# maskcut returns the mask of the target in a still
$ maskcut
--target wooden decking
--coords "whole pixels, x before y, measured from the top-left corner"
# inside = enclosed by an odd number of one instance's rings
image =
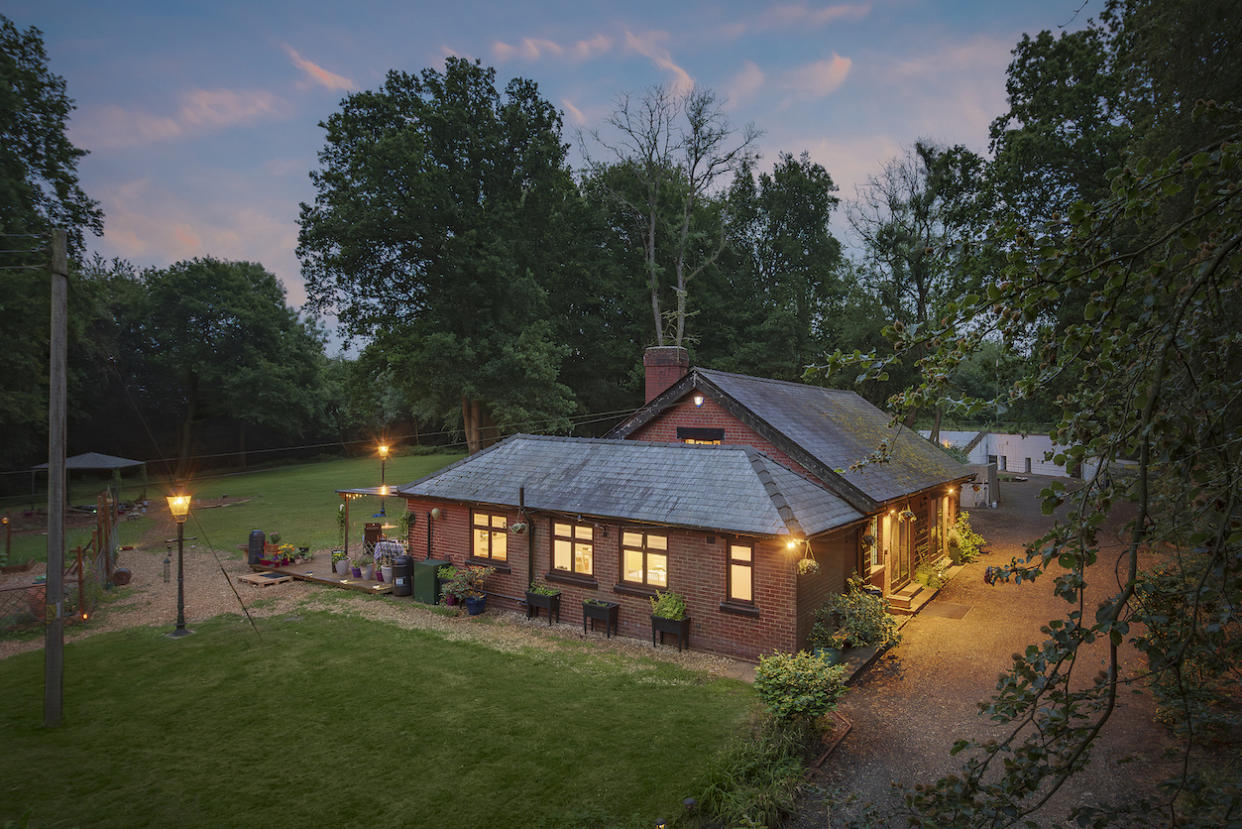
[[[345,589],[377,595],[389,593],[392,589],[392,585],[384,582],[340,576],[332,571],[330,560],[322,562],[316,559],[308,562],[280,567],[257,565],[250,565],[254,573],[273,573],[299,580]]]

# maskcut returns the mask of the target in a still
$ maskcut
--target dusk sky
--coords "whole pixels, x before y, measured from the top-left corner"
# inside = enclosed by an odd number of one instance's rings
[[[64,77],[77,104],[69,132],[74,143],[92,153],[80,163],[81,184],[106,213],[105,236],[91,243],[103,255],[156,266],[199,255],[259,261],[284,280],[291,305],[300,306],[305,297],[295,253],[298,203],[314,198],[308,176],[324,137],[317,123],[332,114],[349,91],[378,87],[389,68],[415,72],[455,53],[496,67],[499,86],[514,76],[530,77],[564,114],[567,141],[577,144],[576,130],[597,127],[623,91],[639,95],[651,85],[706,85],[727,98],[728,115],[736,127],[751,121],[762,130],[760,167],[770,169],[779,152],[807,152],[831,173],[845,199],[886,160],[920,137],[986,152],[988,122],[1004,110],[1005,70],[1020,34],[1082,23],[1099,3],[1091,3],[1075,17],[1082,0],[964,2],[895,0],[843,4],[504,2],[138,2],[17,2],[7,2],[5,12],[20,29],[33,25],[43,31],[52,71]]]

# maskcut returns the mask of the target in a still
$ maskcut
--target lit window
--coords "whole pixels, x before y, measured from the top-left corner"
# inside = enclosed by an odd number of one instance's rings
[[[473,557],[503,562],[507,561],[507,519],[505,515],[482,512],[472,512],[472,553]]]
[[[593,574],[593,526],[583,524],[553,522],[552,545],[552,555],[553,569],[588,576]]]
[[[635,531],[624,531],[622,535],[622,580],[630,583],[659,588],[667,587],[668,571],[667,539],[665,535]]]
[[[728,545],[728,598],[733,601],[748,602],[753,602],[753,547],[749,544],[735,542]]]

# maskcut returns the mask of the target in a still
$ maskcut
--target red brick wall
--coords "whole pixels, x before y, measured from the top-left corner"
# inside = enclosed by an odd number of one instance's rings
[[[747,426],[710,398],[705,399],[701,407],[695,407],[691,394],[680,400],[630,435],[630,439],[658,442],[677,442],[677,427],[719,428],[724,430],[723,444],[731,445],[748,445],[754,447],[788,468],[810,479],[819,480],[813,475]]]
[[[691,645],[695,648],[754,660],[763,652],[795,650],[798,643],[795,559],[778,540],[755,542],[753,580],[757,618],[723,611],[720,606],[726,597],[726,553],[730,536],[669,528],[669,588],[685,596],[691,621]],[[646,597],[616,591],[620,574],[620,538],[624,523],[584,520],[595,527],[593,574],[597,586],[583,586],[547,578],[551,565],[551,515],[534,513],[529,520],[534,537],[536,578],[561,588],[561,622],[581,625],[581,601],[589,597],[619,603],[619,634],[647,640],[651,639],[650,606]],[[437,506],[443,515],[432,522],[432,557],[463,565],[470,550],[470,505],[408,500],[408,506],[418,517],[411,534],[411,554],[416,560],[426,556],[426,512]],[[509,573],[497,573],[488,580],[489,607],[519,608],[518,602],[503,597],[522,597],[527,586],[527,535],[509,535]],[[518,521],[517,510],[507,511],[510,522]],[[593,635],[603,636],[602,627]]]
[[[644,352],[645,394],[645,402],[649,402],[686,375],[689,369],[689,359],[687,349],[677,346],[659,346],[649,348]]]
[[[848,576],[858,569],[858,553],[862,528],[854,527],[812,540],[812,552],[820,567],[819,573],[797,577],[797,641],[800,648],[806,646],[806,641],[814,622],[814,612],[825,603],[831,595],[844,592]]]

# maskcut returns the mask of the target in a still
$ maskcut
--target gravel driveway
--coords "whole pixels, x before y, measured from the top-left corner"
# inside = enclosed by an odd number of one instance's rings
[[[928,783],[959,768],[960,760],[947,754],[957,738],[998,736],[1003,732],[978,715],[977,703],[990,698],[998,675],[1012,663],[1011,655],[1045,638],[1038,629],[1049,620],[1063,616],[1069,606],[1053,594],[1050,576],[1022,585],[987,585],[981,576],[988,565],[1005,563],[1050,526],[1052,518],[1041,515],[1038,492],[1050,479],[1032,476],[1030,481],[1002,485],[1004,503],[998,510],[971,510],[972,525],[990,542],[990,553],[964,569],[904,627],[902,643],[885,654],[858,679],[838,710],[853,723],[853,729],[826,764],[819,784],[830,792],[883,806],[899,803],[890,782]],[[1163,728],[1153,723],[1154,705],[1150,696],[1124,692],[1088,770],[1063,787],[1038,817],[1047,824],[1057,824],[1078,803],[1125,800],[1171,771],[1161,753],[1170,743]],[[1088,583],[1096,585],[1096,597],[1115,584],[1114,565],[1121,548],[1115,525],[1100,537],[1105,551],[1088,573]],[[793,826],[804,827],[834,825],[831,799],[814,794]],[[1080,669],[1102,665],[1106,650],[1101,646],[1080,662]],[[857,806],[836,806],[837,824]],[[1139,668],[1132,652],[1122,672]],[[1090,615],[1095,603],[1089,594],[1086,608]]]

